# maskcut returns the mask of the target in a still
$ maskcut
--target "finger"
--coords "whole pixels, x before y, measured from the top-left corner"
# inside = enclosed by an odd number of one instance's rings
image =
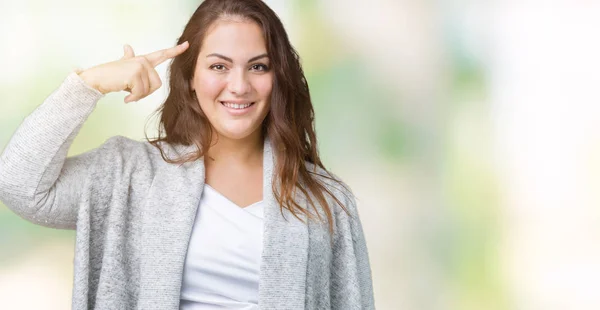
[[[150,62],[153,67],[155,67],[163,62],[180,54],[184,52],[189,46],[188,40],[176,46],[170,48],[157,51],[151,53],[144,56],[150,61]]]
[[[148,95],[150,89],[150,85],[149,78],[146,66],[144,64],[144,57],[136,58],[136,60],[138,60],[140,67],[138,73],[139,80],[142,82],[141,93],[140,95],[136,97],[136,101],[140,100]]]
[[[143,87],[142,90],[143,92],[141,97],[136,100],[139,100],[149,95],[151,85],[150,84],[148,72],[145,69],[144,72],[141,73],[141,79],[143,83]]]
[[[153,68],[152,67],[149,71],[150,73],[150,79],[152,87],[151,88],[150,93],[152,93],[158,89],[162,86],[162,82],[157,71]]]
[[[128,85],[132,85],[131,90],[131,94],[125,97],[125,103],[127,103],[139,100],[139,99],[143,98],[144,90],[144,83],[140,75],[136,76],[136,77],[133,82]]]
[[[162,86],[162,82],[156,70],[152,67],[150,63],[145,57],[141,57],[143,63],[146,68],[150,85],[150,89],[149,90],[148,95],[152,93],[156,90],[160,88]]]
[[[124,56],[120,59],[127,59],[135,57],[135,54],[132,47],[130,45],[126,44],[123,46],[124,52]]]

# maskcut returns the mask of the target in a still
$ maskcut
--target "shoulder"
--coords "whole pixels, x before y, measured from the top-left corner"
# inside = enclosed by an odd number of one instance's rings
[[[149,143],[140,141],[134,140],[130,138],[118,135],[109,138],[97,148],[102,157],[113,157],[128,158],[136,154],[152,153]]]
[[[342,179],[333,173],[309,162],[305,162],[305,165],[308,171],[313,177],[317,181],[325,186],[326,189],[330,191],[333,196],[343,205],[352,217],[358,216],[356,205],[356,198],[352,190],[349,185],[345,183]],[[325,193],[329,205],[335,212],[336,217],[339,216],[344,216],[348,215],[338,204],[334,199]]]
[[[99,147],[106,152],[125,153],[137,150],[142,150],[144,142],[134,140],[130,138],[118,135],[109,138]]]
[[[123,163],[127,165],[149,165],[153,166],[166,163],[162,157],[160,150],[158,148],[147,141],[140,141],[118,135],[109,138],[95,150],[98,155],[97,160],[107,162],[107,164],[116,165]],[[177,152],[177,148],[165,143],[160,143],[167,155],[169,155]]]
[[[123,136],[117,135],[106,140],[99,148],[108,153],[128,154],[133,153],[145,153],[153,156],[162,154],[156,146],[145,140],[141,141],[136,140]],[[193,151],[194,147],[192,146],[178,145],[174,145],[164,142],[158,142],[157,144],[164,150],[167,155],[174,156],[181,155]]]

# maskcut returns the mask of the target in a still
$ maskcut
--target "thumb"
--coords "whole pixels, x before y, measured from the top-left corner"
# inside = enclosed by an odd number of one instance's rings
[[[121,59],[127,59],[135,57],[135,54],[132,47],[128,44],[123,45],[124,55]]]

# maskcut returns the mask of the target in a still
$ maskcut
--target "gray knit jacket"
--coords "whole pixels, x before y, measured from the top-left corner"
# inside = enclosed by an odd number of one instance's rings
[[[180,165],[166,163],[156,148],[148,143],[117,136],[109,139],[99,147],[77,156],[67,157],[68,150],[82,125],[103,95],[86,84],[75,72],[71,72],[57,89],[49,95],[39,107],[23,121],[0,156],[0,199],[9,208],[28,221],[53,228],[76,229],[72,309],[178,309],[184,261],[205,178],[203,159]],[[274,197],[271,185],[275,160],[270,142],[265,139],[263,160],[264,236],[259,285],[259,308],[265,309],[375,309],[370,266],[366,244],[354,197],[349,190],[323,178],[329,188],[350,212],[350,217],[332,200],[328,201],[334,212],[334,243],[330,243],[327,224],[310,221],[303,223],[286,210],[282,213]],[[167,154],[172,157],[192,151],[193,147],[181,145],[165,145]],[[306,200],[299,197],[297,201],[306,206]]]

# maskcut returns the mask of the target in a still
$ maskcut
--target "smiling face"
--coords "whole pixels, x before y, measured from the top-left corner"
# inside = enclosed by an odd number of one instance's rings
[[[273,82],[273,74],[271,70],[265,41],[260,26],[254,22],[238,19],[222,19],[215,22],[205,36],[198,58],[191,86],[195,92],[201,107],[218,136],[233,139],[243,139],[255,135],[260,135],[260,128],[270,108],[270,99]]]

